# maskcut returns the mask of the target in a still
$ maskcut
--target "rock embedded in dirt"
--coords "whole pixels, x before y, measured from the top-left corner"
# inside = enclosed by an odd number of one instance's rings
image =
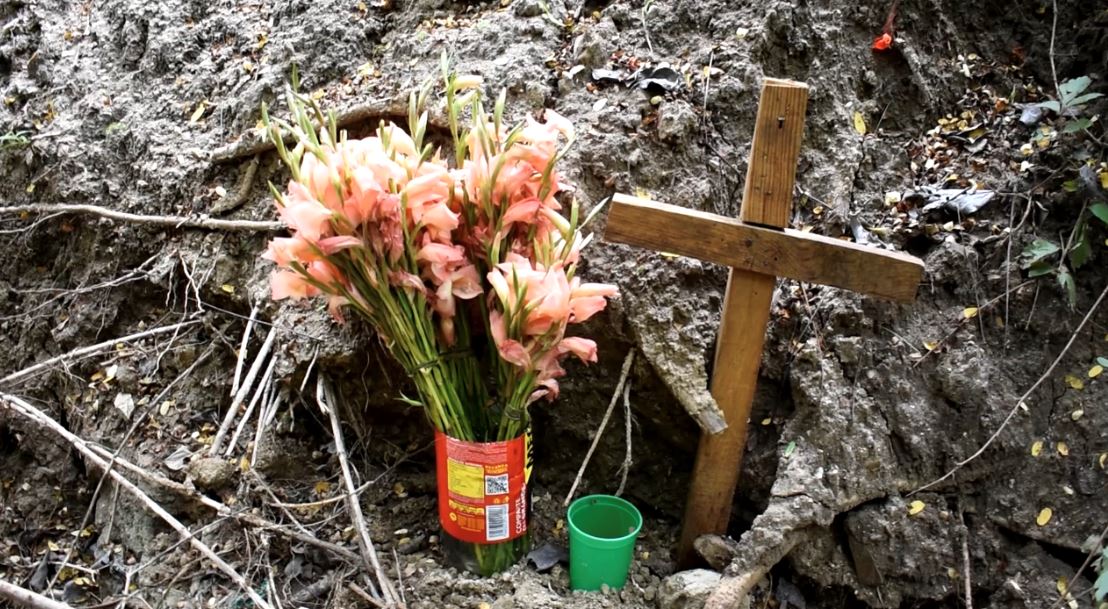
[[[681,142],[690,137],[696,129],[697,117],[693,107],[687,102],[679,99],[665,102],[660,106],[657,125],[659,138],[663,141],[673,143]]]
[[[708,598],[718,585],[721,579],[721,575],[714,571],[703,569],[692,570],[679,572],[665,579],[658,595],[658,608],[663,609],[702,609]]]
[[[728,537],[717,535],[702,535],[695,540],[694,547],[697,553],[715,570],[721,571],[727,567],[738,552],[738,542]]]
[[[238,475],[238,468],[234,463],[218,457],[202,457],[191,460],[188,469],[188,474],[194,485],[199,489],[210,492],[227,489],[235,483]]]

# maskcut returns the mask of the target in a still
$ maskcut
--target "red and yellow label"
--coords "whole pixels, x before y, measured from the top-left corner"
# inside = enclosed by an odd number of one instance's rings
[[[532,459],[529,430],[522,436],[505,442],[468,442],[449,437],[437,430],[435,435],[439,514],[440,521],[444,531],[459,540],[470,543],[487,544],[504,542],[522,536],[527,530],[527,486],[530,476]]]

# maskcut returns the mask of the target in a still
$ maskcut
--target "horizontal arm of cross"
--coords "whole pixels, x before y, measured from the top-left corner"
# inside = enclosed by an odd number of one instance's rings
[[[692,257],[748,271],[836,287],[903,302],[914,300],[924,267],[922,261],[907,254],[868,247],[828,237],[788,229],[776,230],[743,223],[736,219],[616,193],[613,199],[605,233],[606,240]]]

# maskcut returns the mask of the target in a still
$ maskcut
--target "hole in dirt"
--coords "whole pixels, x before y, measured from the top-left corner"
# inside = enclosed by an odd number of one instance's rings
[[[924,257],[936,244],[931,238],[923,234],[918,234],[908,239],[905,245],[905,249],[912,255],[918,257]]]

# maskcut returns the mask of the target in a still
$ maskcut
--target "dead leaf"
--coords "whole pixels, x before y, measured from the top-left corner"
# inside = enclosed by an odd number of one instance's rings
[[[1076,421],[1077,421],[1082,418],[1082,417],[1084,413],[1082,409],[1074,410],[1071,414],[1071,420]]]
[[[1041,509],[1036,519],[1037,525],[1041,527],[1047,525],[1050,521],[1052,517],[1053,513],[1052,509],[1048,507]]]
[[[163,462],[166,467],[172,471],[182,471],[186,466],[187,460],[192,454],[186,446],[179,446],[176,450],[167,457]]]
[[[1058,442],[1056,446],[1057,451],[1060,455],[1064,456],[1068,456],[1070,451],[1067,443],[1063,442]]]
[[[1088,372],[1088,378],[1096,378],[1104,372],[1104,367],[1098,364],[1090,368]]]
[[[911,516],[917,515],[924,510],[926,506],[925,503],[919,500],[915,500],[909,504],[908,513]]]
[[[328,494],[331,488],[331,484],[327,480],[322,480],[315,483],[313,489],[314,493],[319,496],[323,496]]]
[[[1033,443],[1031,449],[1031,454],[1033,457],[1037,457],[1041,454],[1043,446],[1043,442],[1040,440]]]
[[[200,102],[190,117],[189,124],[196,124],[200,120],[204,113],[207,107],[208,101],[205,99]]]
[[[1073,389],[1079,391],[1084,389],[1084,384],[1082,380],[1073,375],[1066,375],[1064,379],[1067,384]]]
[[[867,127],[863,116],[861,112],[856,111],[853,115],[853,125],[856,132],[864,136],[867,132]]]
[[[963,315],[965,319],[969,319],[977,316],[979,311],[978,307],[968,307],[963,310]]]
[[[131,394],[127,393],[118,393],[113,400],[113,406],[122,413],[126,419],[130,419],[135,407],[135,403]]]

